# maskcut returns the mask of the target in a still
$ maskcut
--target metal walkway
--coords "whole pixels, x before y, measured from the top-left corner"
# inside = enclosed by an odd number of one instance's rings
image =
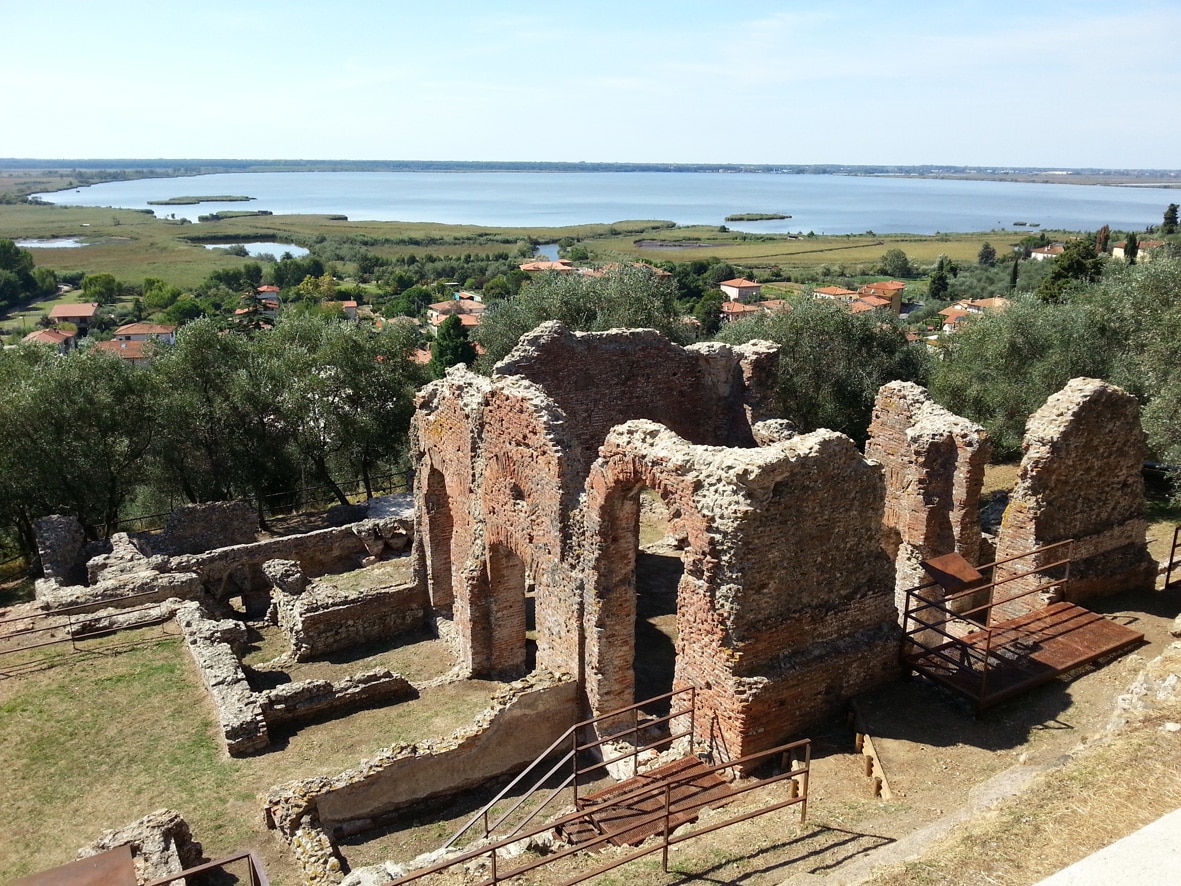
[[[904,627],[907,640],[902,662],[914,671],[970,699],[978,712],[1088,663],[1129,650],[1143,642],[1144,635],[1070,602],[1041,602],[1047,597],[1063,597],[1070,578],[1069,540],[976,569],[952,553],[922,564],[934,580],[907,591]],[[1039,561],[1037,567],[998,581],[985,579],[986,573],[995,576],[995,566],[1026,558]],[[1021,591],[1007,596],[998,589],[1009,581],[1032,578]],[[1016,600],[1029,611],[996,621],[996,613],[1011,611]],[[988,603],[963,608],[962,603],[986,598]],[[939,586],[948,592],[943,598],[932,590]]]

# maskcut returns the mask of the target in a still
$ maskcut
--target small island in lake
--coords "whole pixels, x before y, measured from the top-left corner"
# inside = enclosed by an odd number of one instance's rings
[[[740,213],[726,216],[724,220],[728,222],[741,221],[751,221],[774,220],[791,219],[791,215],[779,213]]]
[[[244,202],[257,199],[253,197],[238,195],[215,195],[213,196],[186,196],[174,197],[164,200],[154,200],[146,201],[150,205],[193,205],[208,202]]]

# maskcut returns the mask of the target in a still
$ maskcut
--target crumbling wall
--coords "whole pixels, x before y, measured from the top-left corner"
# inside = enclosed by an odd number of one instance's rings
[[[186,505],[172,510],[163,531],[155,540],[154,549],[172,554],[195,554],[219,548],[251,543],[255,541],[259,526],[257,512],[249,503],[237,501],[229,501]]]
[[[135,868],[137,883],[143,884],[160,880],[189,868],[196,867],[203,861],[201,844],[194,840],[189,825],[178,812],[162,808],[125,827],[104,832],[98,839],[78,852],[77,859],[84,859],[125,845],[129,846]]]
[[[747,404],[764,418],[778,353],[775,346],[759,342],[737,348],[717,343],[680,347],[652,329],[620,329],[594,333],[574,333],[558,322],[546,322],[522,337],[516,348],[495,367],[493,379],[516,376],[536,383],[566,416],[573,444],[571,454],[579,483],[610,428],[629,419],[648,419],[663,424],[694,443],[753,447]],[[748,392],[746,380],[758,386]]]
[[[905,591],[928,581],[919,561],[956,551],[974,565],[980,565],[981,535],[978,504],[990,451],[984,428],[952,413],[932,401],[927,391],[914,383],[896,381],[884,385],[877,394],[865,455],[881,463],[885,471],[884,544],[895,565],[896,604],[901,617],[905,610]],[[928,593],[934,598],[942,596],[937,586]]]
[[[849,697],[897,676],[899,644],[890,565],[880,546],[882,479],[879,467],[865,460],[846,436],[822,430],[751,450],[696,446],[655,423],[634,420],[609,433],[586,485],[587,554],[583,563],[587,694],[596,715],[632,703],[635,607],[634,578],[636,494],[642,485],[652,489],[666,504],[673,533],[687,540],[677,602],[676,688],[696,686],[700,735],[719,729],[732,756],[760,751],[831,714]]]
[[[1072,538],[1070,580],[1064,591],[1068,600],[1077,601],[1118,591],[1153,588],[1157,566],[1147,551],[1142,468],[1147,451],[1136,398],[1115,386],[1096,379],[1076,378],[1051,397],[1028,420],[1019,475],[1003,519],[997,543],[997,561],[1057,542]],[[998,581],[1062,558],[1066,553],[1060,549],[1044,555],[1021,559],[997,568]],[[1039,593],[1010,604],[1001,610],[1005,618],[1038,608],[1048,602]],[[1048,577],[1037,574],[1010,582],[998,589],[998,596],[1010,597]]]
[[[45,579],[62,584],[82,583],[84,570],[79,560],[85,543],[85,534],[80,522],[72,516],[51,515],[38,519],[35,523],[35,532],[39,555]]]
[[[264,572],[273,584],[272,600],[275,620],[290,640],[294,658],[300,662],[324,656],[328,653],[394,637],[425,624],[429,605],[424,586],[410,575],[401,583],[387,587],[365,587],[354,590],[340,588],[323,581],[309,579],[294,561],[274,560],[264,564]]]
[[[289,683],[268,690],[254,691],[239,657],[247,641],[246,628],[240,621],[210,619],[197,603],[188,603],[176,614],[188,647],[213,702],[226,746],[231,756],[242,756],[263,750],[270,745],[270,729],[276,726],[325,718],[369,707],[394,703],[416,697],[417,692],[403,677],[386,669],[376,669],[347,677],[339,681],[312,680]]]
[[[329,834],[353,832],[373,826],[375,819],[433,797],[453,795],[522,768],[533,761],[578,720],[576,683],[568,676],[536,672],[528,679],[506,686],[472,725],[447,738],[388,748],[382,754],[336,776],[312,778],[273,788],[265,799],[266,821],[290,842],[301,829],[312,825]]]

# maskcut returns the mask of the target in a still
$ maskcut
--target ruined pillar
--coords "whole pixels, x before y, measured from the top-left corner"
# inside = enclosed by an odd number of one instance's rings
[[[883,386],[877,395],[865,456],[882,463],[885,473],[884,546],[895,562],[896,603],[901,617],[905,609],[905,591],[929,580],[919,561],[957,551],[972,565],[979,565],[981,536],[978,505],[990,449],[984,429],[934,403],[925,389],[912,383],[896,381]],[[974,601],[965,599],[956,606],[959,610],[970,607]],[[935,586],[929,595],[941,599],[942,590]]]
[[[1115,386],[1096,379],[1076,378],[1051,397],[1028,421],[1019,476],[1001,525],[997,546],[997,561],[1072,538],[1070,580],[1063,593],[1070,602],[1127,590],[1153,588],[1157,566],[1147,551],[1142,468],[1147,452],[1136,398]],[[1044,555],[1020,559],[997,568],[997,581],[1062,558],[1062,549]],[[1011,617],[1045,606],[1050,595],[1038,594],[1006,605],[996,617]],[[1038,574],[1006,583],[997,591],[997,597],[1009,597],[1045,579]]]

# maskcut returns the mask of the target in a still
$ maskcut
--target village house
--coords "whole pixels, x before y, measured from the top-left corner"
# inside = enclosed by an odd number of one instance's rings
[[[520,270],[530,273],[535,273],[547,271],[551,271],[561,273],[572,273],[575,269],[572,261],[565,259],[560,259],[555,261],[545,260],[532,261],[523,263],[519,265]]]
[[[67,354],[75,345],[75,334],[57,329],[40,329],[29,333],[23,337],[22,341],[35,343],[55,347],[61,355]]]
[[[450,315],[458,315],[462,326],[471,329],[479,326],[482,315],[487,306],[473,294],[466,292],[460,292],[455,299],[436,303],[428,305],[426,313],[432,334]]]
[[[1164,240],[1143,240],[1138,243],[1135,260],[1141,263],[1152,261],[1154,251],[1166,245]],[[1114,244],[1112,248],[1112,258],[1121,261],[1127,261],[1126,251],[1127,245],[1126,241],[1121,241]]]
[[[720,306],[722,322],[734,322],[760,313],[762,309],[758,306],[745,304],[739,301],[726,301]]]
[[[88,303],[74,303],[60,304],[53,307],[49,314],[49,319],[56,323],[65,322],[74,324],[77,328],[79,335],[85,335],[98,315],[99,304],[94,302]]]
[[[170,344],[175,344],[176,326],[164,324],[145,322],[127,324],[116,329],[113,336],[116,341],[141,341],[155,340]]]
[[[1046,246],[1032,249],[1030,253],[1030,258],[1037,261],[1042,261],[1051,260],[1064,253],[1064,246],[1060,243],[1056,243]]]
[[[98,342],[92,346],[92,350],[99,352],[105,352],[113,354],[135,366],[150,366],[151,359],[145,352],[145,341],[121,341],[112,339],[108,341]]]
[[[846,304],[850,304],[857,298],[858,292],[838,286],[826,286],[813,289],[813,297],[817,299],[823,299],[837,301]]]
[[[859,288],[858,293],[862,300],[867,300],[871,297],[885,298],[889,303],[889,309],[894,316],[901,316],[902,293],[907,285],[901,281],[893,280],[865,284]]]
[[[745,302],[758,297],[761,292],[761,286],[756,282],[741,277],[724,281],[719,284],[719,288],[727,297],[731,301]]]
[[[943,318],[941,331],[945,333],[952,333],[959,330],[963,323],[972,317],[981,315],[987,312],[1003,310],[1010,304],[1009,299],[1002,297],[989,297],[991,298],[962,300],[938,312]]]

